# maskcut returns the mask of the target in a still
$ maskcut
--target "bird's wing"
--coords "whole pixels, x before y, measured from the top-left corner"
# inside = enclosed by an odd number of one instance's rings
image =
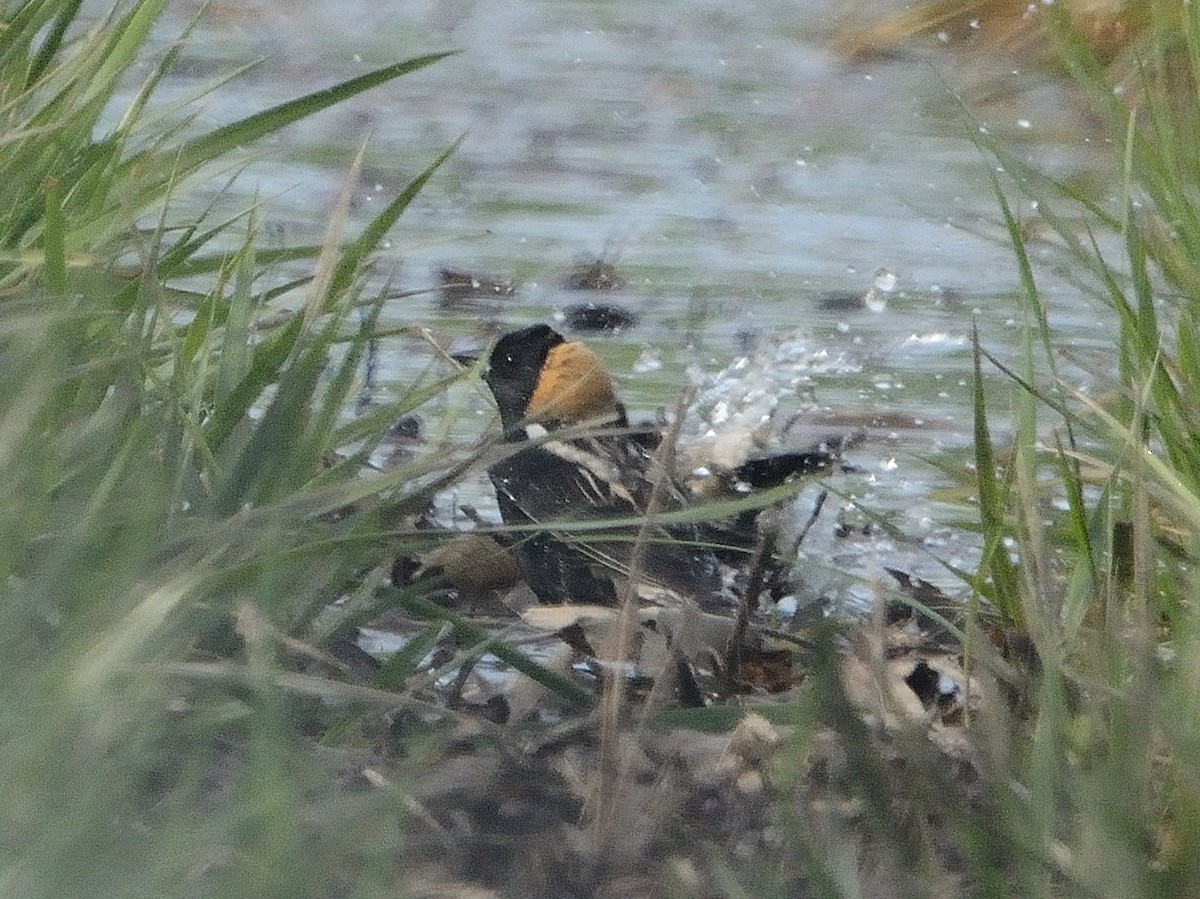
[[[642,525],[615,526],[596,531],[553,528],[553,523],[632,519],[644,514],[644,502],[653,488],[646,474],[644,459],[638,464],[618,464],[607,446],[600,446],[589,440],[553,441],[524,449],[489,469],[506,524],[548,524],[547,533],[591,561],[614,573],[629,577],[632,548]],[[665,588],[691,592],[715,590],[718,582],[715,560],[707,550],[686,543],[695,539],[688,529],[655,528],[651,534],[637,578]],[[532,549],[543,556],[553,550],[543,542]],[[666,508],[677,507],[674,485]]]

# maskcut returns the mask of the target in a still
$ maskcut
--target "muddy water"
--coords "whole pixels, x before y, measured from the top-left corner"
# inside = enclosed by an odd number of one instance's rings
[[[617,304],[638,316],[637,325],[594,338],[634,409],[646,414],[673,402],[683,386],[757,350],[755,365],[787,368],[780,421],[801,412],[786,440],[866,426],[869,439],[851,454],[858,471],[839,485],[915,536],[912,548],[833,532],[809,546],[812,557],[859,570],[896,558],[941,582],[946,580],[927,551],[957,563],[970,562],[970,540],[939,524],[947,510],[936,501],[946,482],[925,460],[964,467],[969,436],[970,331],[975,322],[992,351],[1011,358],[1022,336],[1016,270],[981,156],[966,136],[980,125],[1052,173],[1105,183],[1109,149],[1090,135],[1066,89],[1009,60],[971,61],[930,44],[902,57],[851,66],[828,48],[845,3],[664,0],[655,3],[440,0],[386,4],[340,2],[218,3],[206,13],[165,93],[177,96],[236,64],[264,56],[257,70],[208,100],[204,121],[217,123],[418,53],[458,47],[463,53],[346,104],[273,140],[238,183],[242,198],[267,197],[266,225],[274,241],[293,244],[318,240],[356,148],[369,139],[364,174],[354,186],[354,223],[363,222],[459,134],[467,139],[398,225],[378,268],[394,289],[428,291],[388,304],[388,323],[426,326],[455,349],[475,349],[497,330],[558,317],[566,305],[591,301]],[[1098,306],[1057,274],[1053,250],[1038,250],[1046,299],[1084,366],[1103,357],[1111,335]],[[441,266],[488,274],[517,284],[514,294],[491,303],[445,309],[432,289]],[[382,390],[407,384],[431,357],[420,342],[398,339],[382,347]],[[591,294],[566,289],[566,276],[581,259],[612,261],[625,287]],[[965,84],[967,69],[976,95],[1012,84],[1036,87],[976,109],[970,122],[948,87]],[[159,31],[169,38],[191,13],[185,2],[168,13]],[[786,336],[792,356],[774,356],[775,341]],[[873,309],[849,302],[875,288]],[[471,399],[480,419],[490,411],[482,398]]]

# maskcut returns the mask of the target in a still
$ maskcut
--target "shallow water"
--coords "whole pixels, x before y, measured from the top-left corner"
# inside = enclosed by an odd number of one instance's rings
[[[916,536],[914,548],[828,536],[809,551],[835,568],[864,569],[896,559],[943,583],[942,569],[924,550],[961,563],[971,542],[937,523],[947,512],[935,499],[946,480],[924,461],[931,457],[961,468],[970,436],[971,328],[995,354],[1011,359],[1021,338],[1017,272],[982,157],[967,136],[980,124],[1053,174],[1104,184],[1111,151],[1090,132],[1065,86],[1031,76],[1012,61],[971,62],[973,85],[1038,84],[966,115],[947,86],[963,84],[964,58],[930,45],[896,58],[851,66],[828,49],[843,2],[690,2],[629,3],[433,0],[385,5],[357,2],[218,4],[205,16],[165,94],[179,95],[232,66],[263,55],[263,65],[209,100],[204,122],[221,122],[409,56],[455,47],[463,53],[335,109],[273,140],[238,183],[243,203],[257,192],[270,200],[264,217],[272,238],[289,244],[318,241],[356,147],[369,138],[366,167],[354,190],[356,224],[365,220],[460,133],[465,143],[403,217],[378,265],[394,289],[426,291],[388,304],[387,323],[425,326],[453,349],[477,350],[494,332],[557,317],[565,305],[590,301],[616,303],[639,316],[638,325],[590,339],[611,365],[629,405],[644,415],[673,404],[682,387],[757,348],[771,366],[774,342],[785,335],[803,354],[779,421],[803,413],[786,441],[866,427],[869,439],[850,455],[860,472],[842,486]],[[1052,319],[1072,342],[1077,380],[1111,354],[1105,312],[1062,276],[1053,248],[1034,247]],[[435,273],[441,266],[491,275],[517,284],[513,296],[455,311],[439,306]],[[382,347],[380,390],[407,383],[432,358],[424,343],[398,338]],[[613,262],[626,287],[583,294],[563,287],[572,265],[601,257]],[[896,275],[881,312],[829,303],[831,296],[864,296],[880,271]],[[175,6],[159,27],[165,40],[192,14],[186,3]],[[1027,202],[1014,199],[1019,215],[1032,214]]]

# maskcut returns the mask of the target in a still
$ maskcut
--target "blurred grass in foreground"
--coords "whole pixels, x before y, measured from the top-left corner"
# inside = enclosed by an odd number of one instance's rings
[[[1058,4],[1030,3],[1025,0],[925,0],[897,12],[874,13],[869,4],[860,4],[850,13],[834,44],[853,59],[890,52],[921,35],[935,36],[940,44],[965,46],[972,42],[987,54],[1010,53],[1022,59],[1061,63],[1054,50],[1056,36],[1055,12],[1047,12],[1042,8],[1054,5],[1070,16],[1075,36],[1084,41],[1095,58],[1112,67],[1116,77],[1127,73],[1129,63],[1145,50],[1153,27],[1179,28],[1184,17],[1182,4],[1174,0],[1058,0]]]
[[[1139,25],[1133,88],[1117,89],[1103,49],[1090,41],[1070,4],[1043,5],[1037,12],[1099,119],[1125,154],[1116,207],[1102,206],[1033,169],[980,131],[975,140],[986,155],[1013,246],[1024,295],[1025,344],[1018,362],[1009,368],[987,354],[987,334],[977,336],[975,422],[978,511],[985,558],[971,585],[997,609],[1008,629],[1027,636],[1038,660],[1025,671],[1027,691],[1010,714],[973,729],[984,759],[983,808],[931,788],[919,806],[924,816],[952,819],[970,881],[985,895],[1153,897],[1200,895],[1200,646],[1195,607],[1200,526],[1200,200],[1200,12],[1193,3],[1135,3]],[[1011,194],[1036,201],[1037,215],[1060,240],[1072,270],[1088,281],[1114,324],[1113,370],[1093,373],[1109,390],[1102,395],[1081,395],[1060,377],[1060,342],[1037,284],[1030,245]],[[998,439],[979,385],[985,367],[994,365],[1014,384],[1009,433]],[[1124,258],[1106,259],[1093,235],[1104,230],[1123,235]]]
[[[0,328],[4,375],[0,382],[0,559],[0,782],[0,893],[7,896],[326,895],[392,894],[400,820],[393,797],[335,790],[329,766],[296,739],[296,693],[281,690],[275,659],[286,651],[320,653],[303,639],[314,617],[358,572],[384,554],[383,524],[366,513],[341,518],[327,514],[391,488],[417,509],[462,458],[421,455],[395,475],[364,483],[357,464],[326,465],[331,449],[358,440],[369,450],[396,418],[440,388],[426,384],[347,429],[342,414],[383,297],[363,295],[365,265],[377,244],[446,155],[434,160],[359,236],[342,237],[348,195],[333,213],[325,245],[271,253],[258,249],[254,209],[225,221],[175,220],[172,201],[200,178],[218,171],[225,154],[365,90],[418,70],[446,54],[412,58],[207,132],[195,128],[193,98],[178,107],[153,102],[187,35],[158,58],[111,130],[100,129],[101,115],[135,73],[164,0],[120,4],[101,21],[84,20],[76,0],[35,0],[5,6],[0,37],[0,108],[6,124],[0,147]],[[262,274],[280,258],[310,261],[312,276],[274,291],[261,288]],[[276,294],[304,289],[305,308],[270,326]],[[201,296],[170,289],[172,278],[208,273],[214,286]],[[184,667],[230,641],[245,648],[235,657],[218,651],[211,666]]]
[[[974,507],[984,551],[979,571],[961,573],[980,601],[966,655],[998,685],[956,752],[921,726],[880,732],[846,711],[845,683],[832,659],[815,667],[802,707],[811,723],[790,741],[793,782],[778,806],[792,818],[787,842],[769,876],[742,875],[722,895],[789,895],[788,858],[803,857],[805,889],[818,896],[1187,897],[1200,895],[1200,633],[1196,607],[1200,553],[1200,97],[1200,10],[1194,2],[1108,3],[1135,25],[1120,68],[1110,68],[1114,47],[1094,41],[1080,3],[1038,4],[1036,19],[1122,155],[1123,179],[1105,205],[1039,172],[978,128],[971,129],[987,163],[1021,276],[1025,341],[1015,365],[989,355],[987,333],[976,335]],[[1015,210],[1034,207],[1079,281],[1089,284],[1113,329],[1112,369],[1092,373],[1104,391],[1084,395],[1058,374],[1072,335],[1055,332],[1033,261],[1033,237]],[[845,806],[832,814],[813,803],[812,758],[823,759],[816,723],[836,734],[840,746]],[[911,15],[973,16],[1001,6],[1019,19],[1028,5],[963,1],[920,5]],[[982,377],[996,371],[1012,383],[1012,402],[999,416],[985,404]],[[1106,258],[1096,234],[1118,233],[1124,255]]]
[[[341,783],[346,750],[305,740],[306,725],[331,733],[330,713],[418,703],[402,686],[418,660],[402,654],[386,671],[391,692],[342,682],[326,644],[387,601],[434,620],[415,645],[432,645],[443,628],[454,629],[475,654],[495,648],[567,701],[586,699],[468,623],[362,574],[418,535],[395,526],[473,461],[472,450],[432,447],[393,473],[366,483],[357,476],[363,454],[329,464],[331,450],[360,441],[367,453],[396,419],[459,376],[432,382],[348,425],[341,417],[382,298],[364,294],[364,264],[442,155],[356,238],[343,237],[344,205],[333,212],[325,245],[271,254],[257,247],[254,210],[226,222],[173,221],[172,198],[225,153],[354,93],[422,68],[440,55],[418,57],[204,134],[193,131],[186,108],[160,110],[149,99],[178,49],[169,50],[112,131],[96,133],[100,114],[127,77],[162,3],[133,3],[90,29],[78,21],[79,3],[65,0],[6,6],[0,48],[0,104],[9,126],[0,148],[0,313],[4,375],[0,382],[0,558],[0,784],[0,894],[19,897],[212,895],[393,896],[405,888],[410,800],[395,784],[351,790]],[[1024,283],[1028,343],[1013,378],[1013,434],[998,441],[980,392],[976,404],[979,515],[986,560],[968,580],[1036,650],[1037,663],[1011,661],[1017,697],[965,730],[978,763],[971,781],[943,768],[922,733],[894,735],[886,752],[850,707],[832,655],[819,657],[804,695],[776,717],[797,726],[777,763],[771,798],[779,841],[759,850],[751,872],[721,845],[691,847],[711,864],[704,894],[855,896],[884,881],[896,896],[945,894],[933,871],[948,862],[978,896],[1200,896],[1200,653],[1193,600],[1200,510],[1200,321],[1200,219],[1195,188],[1200,174],[1200,13],[1155,3],[1163,16],[1148,47],[1136,109],[1115,95],[1097,59],[1063,16],[1056,27],[1061,53],[1125,148],[1124,204],[1118,214],[1073,194],[979,137],[1010,178],[996,184]],[[1119,323],[1113,401],[1078,396],[1056,378],[1056,344],[1008,193],[1030,193]],[[810,763],[818,724],[838,735],[844,748],[846,828],[820,825]],[[304,309],[263,329],[277,292],[259,288],[261,272],[279,258],[311,260]],[[1077,227],[1079,212],[1094,227],[1124,234],[1126,258],[1107,261]],[[214,286],[177,309],[171,279],[208,273]],[[349,605],[331,613],[329,600],[349,593]],[[992,664],[976,631],[979,665]],[[390,490],[387,515],[372,498]],[[977,367],[989,364],[982,334]]]

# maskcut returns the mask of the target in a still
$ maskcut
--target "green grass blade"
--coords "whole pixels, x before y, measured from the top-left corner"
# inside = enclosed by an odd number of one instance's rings
[[[320,407],[315,415],[308,435],[309,455],[318,458],[340,445],[336,438],[337,426],[344,413],[363,355],[382,310],[382,302],[376,302],[369,310],[360,324],[358,335],[350,344],[342,360],[321,397]]]
[[[354,273],[358,271],[421,189],[446,160],[455,152],[464,139],[464,135],[458,138],[400,192],[379,215],[374,218],[358,239],[354,241],[343,251],[330,281],[330,295],[335,296],[347,288]]]
[[[297,471],[303,471],[316,461],[306,457],[296,458],[308,422],[312,399],[326,362],[326,354],[319,345],[307,349],[290,365],[279,381],[278,391],[255,428],[247,444],[239,454],[223,486],[218,492],[214,507],[217,515],[228,516],[237,511],[243,504],[270,502],[278,490],[285,489]],[[304,480],[290,482],[293,488]]]
[[[173,164],[181,172],[188,172],[238,147],[247,145],[284,127],[344,101],[358,94],[425,67],[458,52],[446,51],[421,56],[387,66],[252,115],[189,141],[180,148]],[[126,160],[122,167],[123,171],[139,168],[149,161],[143,153]]]
[[[1006,619],[1020,626],[1024,619],[1016,573],[1005,544],[1008,535],[1005,520],[1004,492],[997,478],[997,467],[988,425],[981,364],[982,357],[977,329],[973,333],[974,355],[973,416],[975,458],[981,527],[985,542],[981,573],[984,568],[990,573],[994,586],[991,596],[993,602]]]
[[[68,0],[62,6],[55,18],[52,26],[32,62],[26,80],[26,87],[31,87],[41,79],[47,68],[61,49],[65,34],[76,18],[83,0]],[[37,4],[29,4],[31,8]]]
[[[65,232],[67,227],[61,201],[60,184],[57,179],[49,176],[44,183],[45,205],[45,219],[42,236],[43,247],[45,254],[43,266],[45,284],[48,292],[60,296],[65,296],[67,289],[67,268],[65,244],[66,240]]]
[[[452,627],[456,637],[464,643],[486,645],[487,651],[549,690],[561,699],[576,707],[589,708],[594,704],[594,697],[588,690],[535,662],[522,652],[494,639],[490,633],[414,592],[395,588],[381,588],[380,593],[390,604],[400,607],[426,621],[447,623]]]
[[[375,683],[378,688],[386,690],[401,691],[407,679],[415,673],[422,660],[434,649],[448,627],[442,622],[434,622],[415,635],[400,649],[395,652],[383,665],[376,676]]]
[[[223,446],[236,426],[240,423],[268,385],[274,382],[287,359],[291,355],[304,323],[300,317],[296,316],[255,348],[250,369],[226,398],[225,402],[215,409],[212,417],[205,425],[205,435],[209,448],[214,452]]]
[[[82,105],[94,105],[97,101],[107,102],[127,70],[142,50],[152,27],[165,7],[166,0],[140,0],[112,30],[110,39],[100,55],[98,65],[80,99]]]
[[[252,331],[255,304],[252,283],[257,267],[254,243],[257,233],[252,224],[243,245],[234,261],[235,274],[233,290],[228,304],[222,303],[226,310],[223,324],[222,347],[218,362],[214,387],[215,403],[222,405],[251,368],[253,356]]]

